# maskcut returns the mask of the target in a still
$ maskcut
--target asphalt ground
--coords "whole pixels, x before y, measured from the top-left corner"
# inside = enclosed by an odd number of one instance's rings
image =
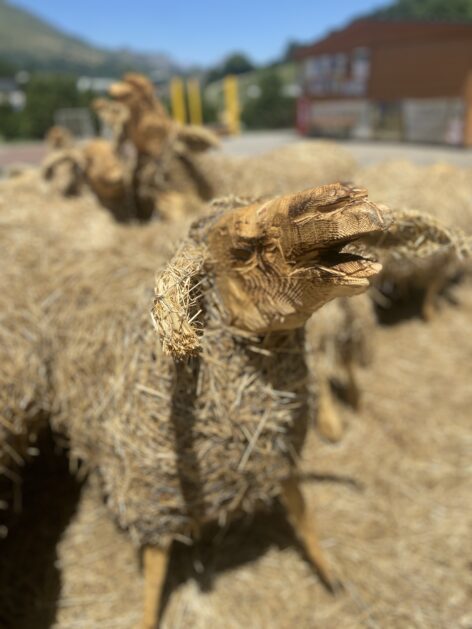
[[[340,141],[338,142],[352,153],[360,165],[368,165],[389,159],[406,159],[418,164],[430,164],[440,162],[444,162],[463,167],[472,167],[472,149],[468,149],[434,145],[423,145],[387,142]],[[222,148],[225,153],[242,156],[259,154],[293,142],[305,140],[292,130],[277,130],[275,131],[245,132],[239,136],[222,138]],[[27,142],[21,143],[0,144],[0,168],[23,164],[39,164],[46,153],[46,145],[42,142]]]

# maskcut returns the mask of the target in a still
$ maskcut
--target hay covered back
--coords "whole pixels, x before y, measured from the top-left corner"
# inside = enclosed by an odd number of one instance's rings
[[[378,328],[374,364],[361,375],[366,394],[362,418],[342,409],[350,427],[341,444],[333,448],[310,433],[303,452],[301,474],[307,477],[302,486],[311,512],[318,522],[324,547],[346,586],[335,598],[325,591],[295,547],[293,534],[278,509],[210,535],[191,547],[176,544],[171,561],[161,625],[165,629],[186,625],[203,629],[214,623],[237,629],[250,626],[284,629],[294,626],[385,627],[389,629],[444,627],[467,627],[470,622],[470,567],[467,552],[472,516],[468,503],[471,490],[468,453],[470,426],[472,337],[457,330],[467,330],[472,304],[472,286],[465,282],[459,289],[463,307],[444,310],[428,325],[414,319],[396,326]],[[10,595],[9,605],[0,594],[0,610],[6,618],[17,619],[21,609],[33,625],[43,613],[55,614],[54,629],[108,626],[128,628],[141,618],[143,581],[134,549],[109,519],[109,514],[101,501],[101,491],[90,485],[84,489],[78,506],[50,554],[50,564],[32,563],[31,544],[45,548],[43,527],[52,527],[51,517],[67,507],[62,492],[41,481],[36,491],[49,495],[49,509],[41,508],[18,532],[18,536],[1,542],[0,593]],[[11,579],[13,565],[18,578]]]
[[[98,469],[108,504],[119,524],[129,529],[136,543],[164,544],[171,537],[191,539],[202,522],[215,519],[222,523],[239,513],[267,504],[279,492],[278,482],[288,475],[303,441],[306,425],[306,369],[303,353],[303,334],[299,331],[277,334],[265,338],[238,336],[223,323],[221,303],[209,280],[199,280],[198,307],[205,322],[205,334],[199,339],[200,351],[198,357],[176,365],[171,357],[165,356],[150,320],[149,307],[152,302],[152,276],[159,252],[153,247],[141,248],[141,258],[135,242],[102,252],[94,265],[92,257],[55,275],[59,293],[53,309],[58,348],[53,365],[56,414],[52,425],[70,438],[72,456],[85,461],[90,470]],[[179,253],[167,269],[167,281],[159,280],[156,303],[164,304],[159,295],[184,285],[172,281],[189,268]]]

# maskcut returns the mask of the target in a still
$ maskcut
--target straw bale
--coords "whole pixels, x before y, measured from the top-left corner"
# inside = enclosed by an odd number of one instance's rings
[[[0,536],[6,533],[4,511],[12,508],[17,512],[21,507],[21,469],[28,458],[36,452],[35,445],[38,434],[46,421],[48,409],[48,368],[42,361],[43,351],[44,324],[37,291],[23,271],[36,261],[31,258],[30,240],[22,238],[15,225],[5,225],[0,218],[0,265],[2,269],[0,280],[0,469]],[[12,255],[11,239],[15,239],[15,256]],[[25,266],[21,269],[17,264],[19,258]]]
[[[185,542],[195,535],[199,522],[218,516],[219,524],[258,505],[265,507],[278,492],[274,485],[292,465],[304,434],[291,434],[285,419],[304,413],[306,366],[296,368],[304,338],[296,331],[269,343],[257,337],[236,338],[231,327],[221,327],[219,299],[204,279],[200,286],[198,255],[189,259],[188,280],[206,295],[204,320],[194,311],[196,326],[205,325],[200,357],[176,366],[162,354],[147,313],[152,296],[152,278],[156,264],[169,258],[169,243],[183,229],[158,224],[144,228],[107,225],[107,237],[87,244],[92,229],[74,218],[63,246],[50,247],[48,291],[55,297],[45,308],[54,332],[52,357],[55,427],[71,437],[72,457],[85,460],[89,469],[100,467],[100,485],[119,524],[129,528],[136,543],[164,538],[174,523]],[[434,511],[438,498],[449,504],[446,493],[453,481],[459,483],[461,495],[467,496],[462,474],[463,442],[468,394],[460,388],[455,399],[454,424],[447,433],[454,438],[454,453],[445,447],[443,436],[445,417],[434,414],[444,396],[428,398],[418,384],[418,364],[437,387],[445,377],[444,367],[427,367],[433,356],[444,358],[444,348],[453,345],[452,363],[463,364],[468,345],[453,341],[438,324],[434,330],[412,327],[413,332],[399,339],[388,331],[381,361],[362,378],[366,391],[366,422],[352,422],[348,443],[334,451],[317,445],[320,469],[343,469],[370,488],[366,496],[334,484],[320,490],[322,531],[333,531],[332,553],[348,584],[348,597],[332,600],[319,588],[300,558],[287,547],[292,538],[282,526],[283,550],[274,548],[261,556],[260,549],[276,520],[265,520],[257,535],[235,529],[219,545],[200,546],[205,568],[201,580],[191,563],[201,561],[200,556],[181,550],[178,556],[188,581],[179,583],[163,620],[171,626],[180,618],[194,626],[204,626],[210,617],[238,628],[251,622],[257,626],[309,625],[314,620],[348,626],[372,618],[384,626],[427,625],[430,618],[453,622],[466,620],[463,552],[469,520],[455,521],[461,510],[455,507],[445,522],[455,541],[448,544]],[[69,592],[63,605],[74,607],[68,623],[114,622],[115,613],[94,607],[107,604],[90,594],[87,604],[77,602]],[[401,489],[409,482],[412,470],[425,497],[422,510]],[[51,210],[48,232],[56,237],[67,210],[76,200]],[[218,483],[220,470],[211,466],[216,459],[237,472],[228,480],[232,502]],[[438,543],[440,561],[454,561],[454,576],[444,589],[444,571],[429,543],[430,539]],[[108,585],[120,574],[120,589],[128,575],[115,569],[110,577],[104,562],[90,577],[89,593],[93,588],[93,577],[103,569]],[[194,493],[196,484],[186,482],[197,471],[209,479],[203,496]],[[405,583],[406,565],[419,574],[416,594]],[[403,520],[405,550],[398,551],[398,519],[411,514],[411,524]],[[430,524],[427,543],[418,550],[414,543],[424,531],[418,521]],[[77,571],[69,583],[87,582],[86,568],[72,562]],[[466,328],[467,312],[456,310],[454,330]],[[133,593],[127,609],[117,613],[131,620],[137,615]],[[221,426],[210,426],[203,418],[216,413],[228,420]],[[196,584],[214,575],[214,591],[201,592]],[[405,355],[416,377],[399,379],[392,367],[404,375]],[[37,208],[28,208],[38,230],[45,218]],[[458,600],[442,613],[436,601],[446,601],[457,592]],[[445,456],[444,481],[435,473],[440,456]],[[86,560],[89,537],[74,552]],[[252,561],[236,567],[243,548]],[[233,490],[243,475],[247,479],[242,494]],[[197,305],[177,299],[177,309],[193,308]],[[227,453],[220,440],[235,442],[234,451]],[[262,473],[256,459],[262,457],[270,462]],[[167,528],[156,531],[158,511]],[[426,574],[430,580],[432,595],[421,584]],[[171,294],[172,282],[156,294]],[[396,407],[398,391],[404,391],[404,401]],[[197,392],[202,405],[188,403]],[[228,383],[240,382],[222,397]],[[175,445],[180,446],[186,456],[178,458]],[[292,437],[293,450],[283,445]],[[115,529],[108,527],[106,535],[115,536]],[[357,545],[333,540],[357,540]],[[134,567],[129,582],[136,585]],[[119,604],[126,605],[125,597],[119,595]],[[220,568],[228,559],[231,569]],[[374,547],[377,563],[369,555]],[[215,504],[213,491],[222,499]],[[388,569],[394,564],[399,576]],[[296,586],[287,588],[287,579]]]
[[[291,144],[273,150],[261,155],[246,157],[228,157],[218,165],[221,156],[214,154],[203,155],[199,160],[198,165],[207,171],[216,180],[214,184],[218,197],[230,194],[254,196],[285,194],[313,186],[323,185],[335,181],[345,181],[351,179],[355,170],[355,162],[349,152],[332,142],[311,140]]]
[[[374,201],[381,202],[398,209],[415,209],[432,215],[443,222],[463,230],[467,234],[472,234],[472,170],[443,163],[425,166],[415,164],[405,160],[392,160],[357,170],[355,178],[356,183],[367,187]]]
[[[42,238],[29,224],[30,215],[35,211],[40,218],[39,204],[22,212],[23,197],[14,181],[4,181],[0,187],[0,193],[3,203],[0,209],[0,320],[0,519],[4,521],[3,512],[7,507],[21,509],[21,469],[29,457],[36,452],[35,445],[39,433],[45,423],[50,404],[48,364],[43,360],[46,354],[45,334],[47,323],[42,306],[44,296],[39,280],[46,272],[46,259],[40,253],[43,247],[47,250],[51,242]],[[0,521],[0,534],[6,531]],[[27,194],[28,201],[32,201],[32,194]]]
[[[459,287],[463,307],[445,310],[427,326],[417,320],[378,329],[374,362],[361,374],[366,393],[363,421],[349,422],[349,431],[343,442],[334,448],[320,441],[314,433],[309,434],[300,467],[306,478],[303,491],[320,526],[324,546],[342,579],[345,589],[334,597],[322,588],[295,547],[293,534],[279,509],[234,524],[225,530],[210,529],[193,547],[175,543],[166,589],[166,604],[161,623],[162,629],[189,626],[201,629],[214,625],[240,629],[244,627],[283,629],[287,627],[380,627],[390,629],[444,627],[467,628],[470,624],[470,589],[472,585],[468,553],[471,525],[470,431],[472,339],[467,333],[472,305],[472,287],[467,281]],[[84,487],[75,513],[68,512],[67,501],[78,495],[68,481],[65,467],[49,476],[53,485],[36,472],[31,476],[39,481],[31,495],[38,507],[20,529],[0,546],[0,618],[15,612],[16,628],[53,626],[57,629],[84,627],[131,627],[141,616],[143,583],[134,547],[110,520],[94,478]],[[49,551],[49,559],[39,560],[38,551]],[[18,613],[26,615],[22,625],[18,620]],[[58,515],[63,522],[56,528]]]
[[[52,400],[50,375],[52,346],[49,339],[54,332],[48,313],[49,305],[55,298],[54,288],[50,282],[50,272],[58,265],[67,264],[68,256],[80,257],[83,251],[97,251],[106,247],[113,236],[113,222],[106,212],[100,210],[91,198],[64,199],[50,196],[42,187],[19,186],[16,180],[6,180],[0,183],[0,263],[0,381],[0,503],[2,520],[6,522],[9,516],[4,513],[6,507],[17,511],[21,509],[21,487],[22,469],[29,458],[37,453],[37,439],[47,422]],[[73,243],[73,247],[61,247],[59,243],[64,240]]]

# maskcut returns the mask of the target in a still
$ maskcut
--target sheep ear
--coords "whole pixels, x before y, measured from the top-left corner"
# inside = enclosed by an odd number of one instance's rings
[[[42,170],[43,178],[47,180],[51,179],[54,173],[55,166],[62,161],[69,161],[74,164],[81,171],[83,171],[85,166],[85,162],[83,154],[78,149],[57,149],[45,158],[42,165]]]
[[[155,285],[155,297],[152,312],[152,319],[165,353],[172,356],[176,360],[182,360],[197,354],[201,348],[200,340],[201,334],[201,300],[202,296],[201,287],[201,282],[203,275],[204,257],[204,247],[188,240],[181,246],[172,259],[156,278]]]
[[[126,73],[123,77],[123,81],[132,87],[139,92],[141,96],[146,98],[149,102],[153,102],[155,98],[155,89],[153,83],[144,75],[137,73],[129,72],[131,73]]]
[[[213,132],[200,126],[194,125],[187,125],[185,126],[180,126],[177,130],[177,138],[184,146],[188,150],[194,152],[202,152],[219,146],[219,139]]]

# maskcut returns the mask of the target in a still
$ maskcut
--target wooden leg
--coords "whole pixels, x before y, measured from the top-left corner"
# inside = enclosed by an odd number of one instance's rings
[[[162,591],[166,576],[170,551],[169,547],[164,549],[153,546],[146,546],[144,550],[144,576],[145,580],[144,587],[144,611],[141,629],[156,629],[158,625],[160,607]]]
[[[361,394],[357,379],[354,365],[352,360],[348,360],[346,365],[347,383],[347,398],[349,403],[354,410],[359,411],[361,404]]]
[[[427,288],[425,294],[422,306],[422,318],[427,322],[432,321],[435,317],[437,309],[436,302],[438,293],[440,289],[441,283],[440,279],[432,280]]]
[[[332,395],[330,383],[324,374],[319,374],[318,381],[318,396],[317,423],[318,431],[322,437],[332,442],[337,442],[342,438],[343,429],[341,421],[335,407]]]
[[[286,509],[289,520],[293,527],[312,565],[329,591],[334,592],[339,589],[340,583],[332,575],[329,567],[319,543],[317,532],[312,518],[307,515],[305,503],[303,496],[298,483],[296,479],[290,478],[283,483],[282,501]]]

